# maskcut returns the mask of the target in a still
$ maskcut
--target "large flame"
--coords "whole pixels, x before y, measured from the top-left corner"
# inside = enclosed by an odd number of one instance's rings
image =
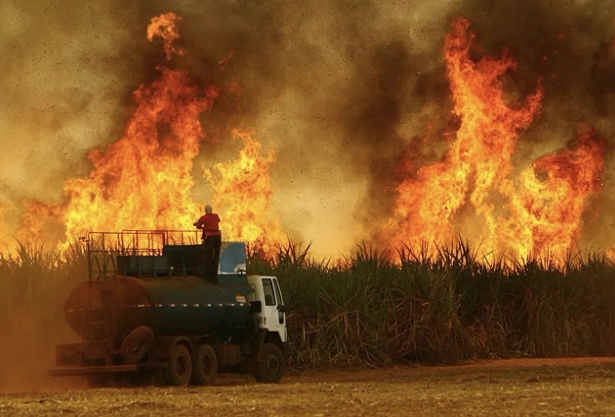
[[[192,175],[194,161],[206,139],[199,117],[211,108],[220,91],[214,86],[202,88],[196,85],[184,71],[159,65],[160,77],[149,85],[142,85],[134,93],[135,104],[121,138],[104,149],[95,149],[87,155],[94,166],[87,178],[67,180],[64,188],[67,201],[65,205],[52,206],[32,201],[25,212],[19,234],[31,238],[41,238],[40,222],[52,218],[64,219],[66,242],[63,246],[90,231],[118,231],[126,229],[162,229],[173,230],[191,228],[194,221],[201,213],[203,207],[194,200],[192,193],[195,182]],[[224,239],[239,239],[265,246],[265,242],[283,236],[279,227],[259,220],[267,208],[271,193],[268,169],[273,159],[272,153],[262,159],[259,155],[260,145],[257,140],[246,134],[236,133],[246,146],[236,167],[234,163],[215,165],[215,169],[222,174],[219,178],[210,180],[214,186],[214,202],[222,212]],[[157,36],[162,37],[167,61],[182,52],[172,42],[180,37],[175,23],[181,19],[171,12],[154,18],[147,29],[147,37],[151,41]]]
[[[504,239],[511,242],[516,242],[517,253],[523,258],[548,255],[562,261],[569,249],[577,243],[580,233],[582,215],[588,207],[590,197],[597,194],[602,186],[601,179],[604,172],[604,159],[605,145],[591,129],[579,135],[577,147],[552,155],[547,155],[537,160],[534,166],[521,171],[518,190],[508,189],[511,216],[501,229]],[[545,177],[542,181],[538,179],[536,174]],[[506,186],[510,187],[512,183],[508,182]]]
[[[15,238],[23,244],[33,241],[36,242],[45,242],[50,237],[61,236],[62,232],[58,228],[58,224],[52,220],[61,218],[62,214],[62,210],[60,206],[52,204],[48,204],[38,201],[32,200],[24,201],[24,212],[21,217],[21,223],[20,228],[16,234]]]
[[[448,149],[439,162],[423,166],[408,176],[409,160],[403,160],[398,171],[406,177],[396,185],[397,198],[392,219],[382,220],[389,226],[385,232],[389,249],[396,251],[404,245],[428,249],[430,254],[460,237],[480,245],[482,253],[497,254],[505,253],[516,259],[549,253],[561,257],[576,244],[583,226],[582,221],[591,201],[600,191],[604,165],[605,144],[591,129],[584,130],[569,148],[518,167],[512,163],[516,144],[523,131],[539,116],[543,92],[541,82],[537,79],[535,90],[520,100],[511,100],[505,92],[504,83],[517,64],[506,50],[499,58],[487,57],[473,59],[474,37],[466,19],[457,19],[445,39],[445,57],[458,127]],[[93,150],[88,156],[93,168],[86,178],[68,180],[65,184],[66,203],[54,205],[34,201],[26,203],[18,238],[45,240],[54,231],[43,225],[53,218],[61,222],[63,241],[68,242],[91,231],[117,231],[125,229],[188,229],[201,212],[204,202],[197,203],[193,194],[195,181],[192,175],[197,155],[208,156],[207,147],[220,138],[207,138],[201,123],[207,123],[206,115],[222,91],[214,86],[201,87],[188,74],[167,64],[158,66],[159,79],[138,88],[133,95],[135,103],[121,137],[105,148]],[[222,218],[223,239],[253,243],[266,254],[272,255],[277,245],[288,239],[270,206],[272,191],[270,168],[276,161],[273,150],[263,151],[257,138],[243,130],[233,130],[233,138],[243,144],[238,157],[203,169],[205,180],[214,192],[211,203]],[[147,29],[147,39],[161,38],[167,62],[187,53],[174,44],[180,37],[177,25],[181,18],[171,12],[153,18]],[[237,94],[240,89],[236,83],[224,91]],[[218,64],[223,68],[232,57],[232,52]],[[607,48],[615,48],[615,38]]]
[[[64,188],[70,200],[65,216],[66,229],[68,237],[80,235],[89,230],[121,230],[125,228],[148,229],[172,229],[191,224],[199,209],[191,197],[194,181],[191,174],[194,158],[198,155],[201,141],[204,135],[199,119],[200,114],[210,108],[218,90],[212,87],[204,91],[191,84],[186,74],[181,71],[160,67],[161,77],[150,85],[140,87],[135,93],[136,107],[122,138],[105,149],[91,152],[89,157],[95,166],[88,178],[69,181]]]
[[[470,49],[473,45],[474,35],[468,31],[469,22],[463,18],[453,22],[452,28],[445,41],[445,55],[454,105],[454,113],[459,119],[460,124],[451,147],[440,162],[420,168],[415,177],[406,179],[399,184],[394,220],[391,224],[393,231],[392,248],[399,248],[401,244],[425,248],[432,254],[441,246],[446,246],[460,236],[479,243],[483,253],[499,254],[506,252],[513,257],[527,257],[545,252],[561,256],[572,246],[579,233],[581,217],[590,195],[599,191],[599,179],[603,169],[604,149],[591,133],[581,135],[577,149],[541,158],[534,165],[521,173],[519,181],[510,180],[515,171],[511,161],[521,129],[527,128],[538,114],[543,92],[539,81],[535,92],[529,95],[520,103],[508,104],[503,91],[502,78],[506,73],[515,69],[516,64],[506,51],[500,59],[485,57],[475,62],[470,56]],[[537,180],[535,170],[548,176],[544,181]]]
[[[232,135],[243,142],[243,148],[237,160],[215,164],[213,170],[205,169],[204,173],[215,192],[214,203],[220,206],[229,207],[224,219],[227,225],[224,230],[232,240],[253,242],[266,254],[271,254],[275,249],[277,243],[284,241],[285,235],[280,225],[273,218],[268,211],[272,194],[269,167],[275,160],[274,154],[271,150],[263,155],[261,151],[261,144],[248,133],[234,130]]]

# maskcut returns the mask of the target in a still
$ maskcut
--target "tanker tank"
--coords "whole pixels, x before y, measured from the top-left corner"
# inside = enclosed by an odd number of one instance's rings
[[[64,315],[69,326],[84,340],[100,340],[110,336],[119,340],[138,325],[146,325],[159,336],[190,335],[212,332],[226,333],[229,338],[233,331],[245,323],[249,313],[247,298],[254,291],[248,283],[245,271],[244,244],[235,242],[224,242],[221,249],[220,264],[221,268],[215,280],[185,274],[185,269],[172,267],[164,255],[153,262],[153,257],[120,256],[117,263],[122,274],[103,279],[90,280],[79,285],[69,295],[64,307]],[[190,253],[184,244],[181,251]]]

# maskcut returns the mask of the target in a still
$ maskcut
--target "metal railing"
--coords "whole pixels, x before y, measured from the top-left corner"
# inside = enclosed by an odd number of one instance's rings
[[[197,230],[124,230],[120,232],[90,232],[86,240],[88,259],[88,271],[90,280],[118,275],[118,267],[117,262],[118,256],[162,256],[164,246],[187,245],[201,244],[201,231]]]

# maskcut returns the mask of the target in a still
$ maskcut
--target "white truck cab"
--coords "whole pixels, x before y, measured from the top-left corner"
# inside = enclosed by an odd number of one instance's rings
[[[264,276],[252,275],[248,277],[248,281],[254,290],[254,293],[249,298],[250,303],[258,305],[260,303],[261,308],[256,310],[255,315],[256,323],[258,328],[267,330],[268,334],[278,336],[281,343],[286,343],[288,339],[286,321],[286,310],[277,278],[272,276]]]

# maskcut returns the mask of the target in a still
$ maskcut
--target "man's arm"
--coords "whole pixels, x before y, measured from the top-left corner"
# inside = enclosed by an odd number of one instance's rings
[[[199,229],[203,229],[203,225],[204,226],[202,217],[192,224],[195,226]]]

